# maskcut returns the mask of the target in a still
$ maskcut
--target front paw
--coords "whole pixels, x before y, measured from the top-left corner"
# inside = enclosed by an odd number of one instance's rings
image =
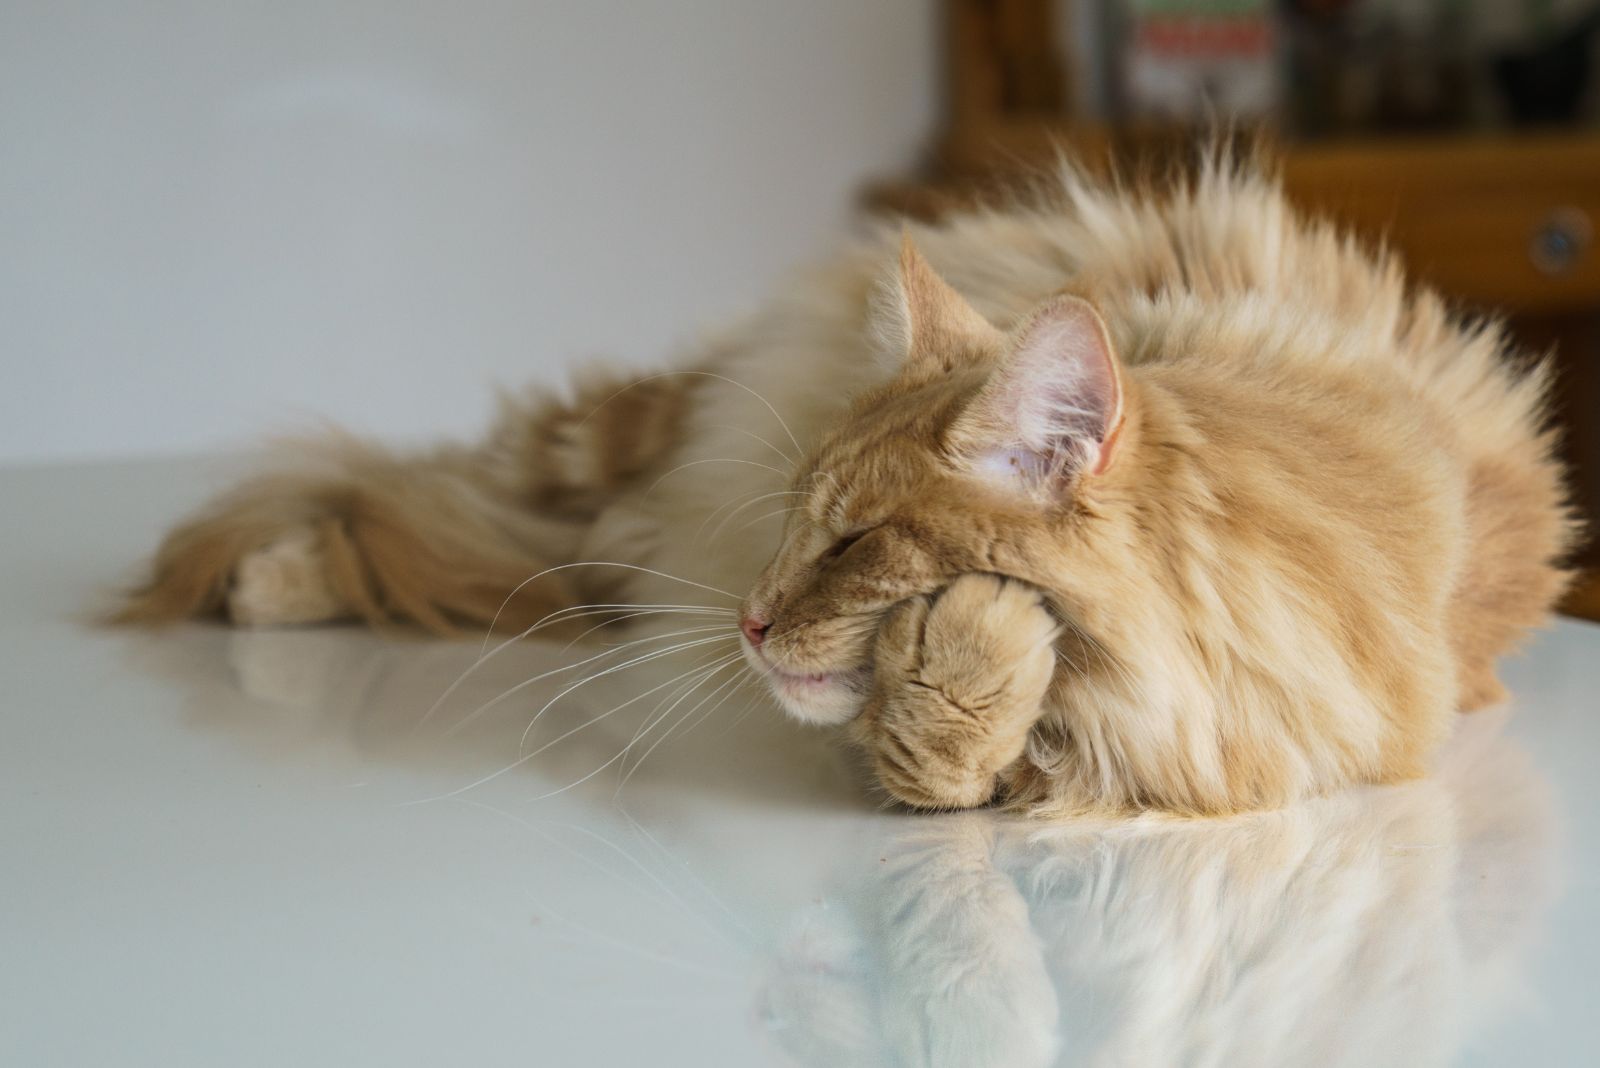
[[[907,601],[893,609],[879,634],[876,652],[877,682],[886,693],[918,693],[996,726],[1037,709],[1048,688],[1054,668],[1054,640],[1058,627],[1037,590],[1020,582],[987,574],[963,575],[937,594]]]
[[[1017,581],[984,574],[962,575],[937,595],[909,600],[893,610],[880,631],[876,651],[874,694],[864,721],[883,785],[898,798],[919,807],[970,807],[990,800],[996,774],[1020,755],[1031,727],[1037,720],[1054,671],[1056,624],[1037,590]]]

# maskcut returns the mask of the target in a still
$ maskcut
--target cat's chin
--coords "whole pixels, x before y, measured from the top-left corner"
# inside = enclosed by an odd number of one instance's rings
[[[781,671],[764,662],[746,646],[744,652],[746,660],[758,672],[781,707],[789,716],[804,723],[822,726],[842,725],[855,718],[865,705],[869,672],[863,669],[826,673],[799,674]]]
[[[769,687],[785,712],[793,718],[805,723],[822,726],[843,725],[858,716],[865,704],[865,697],[853,688],[838,682],[809,686],[805,692],[796,693],[791,683],[781,678],[768,678]]]

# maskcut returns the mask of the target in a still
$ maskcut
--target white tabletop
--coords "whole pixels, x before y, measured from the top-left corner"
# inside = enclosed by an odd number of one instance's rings
[[[663,1065],[1396,1064],[1600,1064],[1600,884],[1600,628],[1562,621],[1506,669],[1516,697],[1508,709],[1466,717],[1432,779],[1243,820],[1111,829],[1026,824],[984,813],[924,818],[881,809],[825,735],[789,724],[747,689],[671,735],[618,787],[646,743],[613,761],[674,686],[597,718],[687,668],[668,658],[602,678],[554,703],[522,741],[532,715],[582,672],[542,679],[472,717],[489,698],[581,655],[552,644],[517,646],[483,664],[442,703],[437,699],[477,658],[481,645],[382,638],[354,629],[242,633],[198,624],[154,635],[96,630],[79,621],[151,546],[162,524],[216,483],[211,467],[176,462],[0,472],[0,1063],[35,1065]]]

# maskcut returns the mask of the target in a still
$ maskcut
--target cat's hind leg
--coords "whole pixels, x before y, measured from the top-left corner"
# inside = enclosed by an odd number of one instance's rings
[[[555,611],[580,604],[584,592],[578,571],[548,571],[570,561],[594,516],[675,445],[687,388],[682,376],[596,377],[580,384],[572,400],[508,400],[496,429],[482,446],[404,455],[352,438],[334,435],[281,457],[277,469],[238,486],[171,531],[157,551],[148,579],[128,594],[111,618],[122,623],[156,623],[212,614],[240,625],[310,624],[344,619],[418,625],[440,634],[465,629],[523,630]]]
[[[880,784],[899,801],[921,808],[968,808],[991,801],[1001,772],[1022,755],[1030,729],[1038,721],[1055,666],[1054,638],[1059,628],[1036,590],[1022,583],[988,574],[968,574],[933,596],[912,599],[893,609],[878,634],[873,695],[854,730],[872,756]]]
[[[443,634],[461,627],[525,627],[548,613],[577,602],[564,575],[557,573],[520,585],[569,554],[582,525],[542,517],[516,500],[490,473],[482,456],[462,450],[409,458],[350,439],[332,439],[284,458],[280,469],[243,483],[170,532],[156,553],[148,580],[128,594],[113,618],[120,622],[152,623],[217,614],[238,625],[289,625],[356,619],[372,624],[409,623]]]

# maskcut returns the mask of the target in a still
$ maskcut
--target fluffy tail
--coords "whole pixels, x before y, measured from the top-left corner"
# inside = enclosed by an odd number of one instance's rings
[[[127,593],[109,618],[118,623],[155,624],[208,615],[243,625],[303,624],[353,618],[376,626],[406,622],[444,635],[465,627],[522,631],[552,612],[581,603],[570,573],[540,574],[572,559],[589,520],[621,490],[656,465],[675,444],[688,387],[681,376],[589,379],[568,403],[539,398],[506,402],[501,419],[484,447],[406,456],[337,434],[281,456],[276,470],[234,488],[170,532],[156,552],[148,579]]]

